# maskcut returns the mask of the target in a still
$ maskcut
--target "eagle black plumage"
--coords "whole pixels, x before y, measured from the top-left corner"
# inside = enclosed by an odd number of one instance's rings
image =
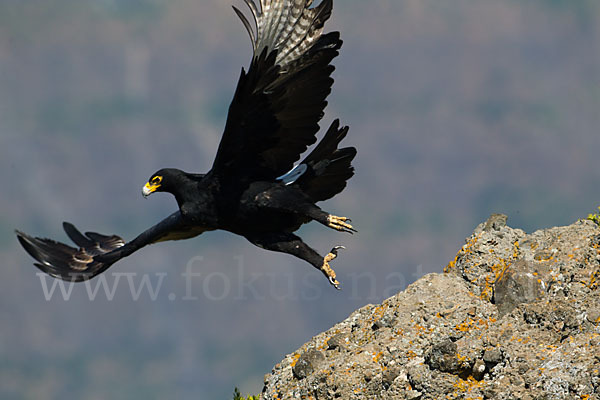
[[[223,135],[211,170],[205,174],[190,174],[177,169],[163,169],[152,175],[142,190],[145,197],[156,191],[173,193],[179,207],[177,211],[128,242],[115,235],[108,236],[90,232],[83,234],[70,223],[62,224],[65,231],[77,248],[53,240],[29,236],[21,231],[16,231],[19,242],[34,259],[38,268],[54,277],[70,281],[83,281],[100,274],[116,262],[147,245],[163,241],[192,238],[206,231],[221,229],[240,235],[261,248],[290,254],[305,260],[321,271],[337,289],[339,284],[329,262],[337,256],[337,245],[324,258],[293,233],[303,224],[313,220],[336,230],[350,233],[355,232],[348,218],[335,216],[322,210],[315,203],[331,198],[343,190],[354,171],[351,162],[357,153],[354,147],[338,147],[349,130],[335,120],[315,147],[301,162],[295,165],[305,151],[314,143],[333,82],[331,61],[337,56],[342,43],[338,32],[323,34],[323,29],[332,12],[332,0],[324,0],[314,7],[311,0],[260,0],[259,6],[252,0],[244,0],[252,15],[252,24],[239,9],[233,7],[249,33],[253,47],[253,57],[247,73],[243,68],[230,106]]]

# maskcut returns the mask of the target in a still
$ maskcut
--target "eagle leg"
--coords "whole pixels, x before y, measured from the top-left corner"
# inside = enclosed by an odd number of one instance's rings
[[[280,252],[289,254],[304,260],[308,262],[323,273],[334,287],[339,290],[339,283],[336,279],[336,274],[329,264],[337,255],[338,250],[344,248],[343,246],[336,246],[324,257],[320,256],[316,251],[303,242],[301,238],[291,233],[283,232],[275,232],[271,233],[264,233],[247,236],[246,237],[250,242],[259,247],[268,250]]]

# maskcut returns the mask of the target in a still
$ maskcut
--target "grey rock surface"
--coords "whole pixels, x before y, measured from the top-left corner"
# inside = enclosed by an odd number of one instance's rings
[[[506,225],[506,217],[497,214],[477,227],[442,273],[426,275],[401,292],[378,305],[367,305],[327,331],[317,335],[295,352],[287,356],[266,376],[261,399],[500,399],[600,399],[600,229],[592,221],[579,221],[569,226],[546,229],[529,234]]]

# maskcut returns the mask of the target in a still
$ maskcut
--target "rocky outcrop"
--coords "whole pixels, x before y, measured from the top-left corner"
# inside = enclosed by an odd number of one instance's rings
[[[314,338],[276,365],[271,373],[265,376],[265,386],[261,398],[270,400],[281,399],[590,399],[600,399],[600,229],[592,221],[579,221],[569,226],[541,230],[530,234],[506,226],[506,216],[495,215],[478,227],[442,273],[424,276],[402,292],[377,305],[368,305],[356,311],[345,320]]]

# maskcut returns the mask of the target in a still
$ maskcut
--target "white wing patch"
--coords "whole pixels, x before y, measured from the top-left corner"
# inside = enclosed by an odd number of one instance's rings
[[[306,172],[308,168],[306,164],[301,164],[297,165],[288,172],[285,174],[277,178],[276,179],[283,182],[285,185],[289,185],[295,182],[301,176]]]

